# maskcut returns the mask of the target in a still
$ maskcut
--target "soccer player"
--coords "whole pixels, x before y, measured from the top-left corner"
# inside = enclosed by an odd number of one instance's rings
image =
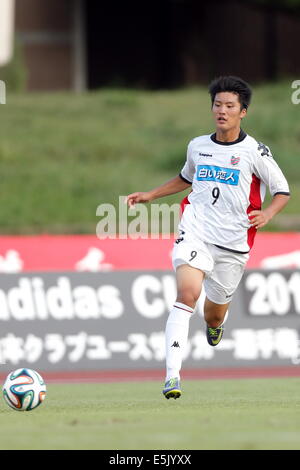
[[[173,266],[176,271],[177,297],[166,324],[166,379],[163,393],[166,398],[177,398],[181,396],[180,375],[183,353],[187,343],[190,318],[194,311],[203,283],[205,288],[204,317],[207,325],[206,334],[208,343],[215,347],[222,339],[224,318],[244,271],[257,229],[265,226],[289,201],[289,186],[281,170],[273,158],[270,150],[267,146],[248,135],[241,128],[241,121],[246,116],[252,93],[248,84],[242,79],[232,76],[224,76],[213,81],[209,86],[215,130],[214,134],[197,136],[188,144],[186,161],[179,175],[158,187],[146,192],[136,192],[127,196],[127,204],[131,207],[136,203],[146,202],[191,188],[179,226],[179,236],[174,244],[173,253]],[[266,191],[267,186],[273,198],[270,205],[262,210],[262,205]]]

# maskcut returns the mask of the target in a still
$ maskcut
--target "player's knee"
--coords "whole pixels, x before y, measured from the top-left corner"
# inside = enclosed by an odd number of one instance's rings
[[[193,288],[189,287],[190,288],[183,288],[179,290],[178,291],[177,298],[176,302],[180,302],[193,308],[194,308],[200,295],[201,291],[197,288]]]

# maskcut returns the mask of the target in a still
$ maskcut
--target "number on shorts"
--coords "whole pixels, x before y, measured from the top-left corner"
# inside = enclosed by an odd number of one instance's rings
[[[191,261],[196,257],[197,253],[196,251],[191,251],[191,257],[189,261]]]
[[[220,193],[220,191],[218,187],[214,187],[212,191],[212,195],[214,199],[214,202],[213,200],[212,205],[214,205],[217,201],[219,197]]]

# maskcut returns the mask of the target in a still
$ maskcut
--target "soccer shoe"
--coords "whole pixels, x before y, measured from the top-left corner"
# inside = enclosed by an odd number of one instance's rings
[[[220,327],[215,328],[207,327],[206,334],[207,339],[208,343],[212,346],[214,346],[218,345],[221,340],[223,335],[224,329],[221,325]]]
[[[163,389],[163,393],[164,395],[167,399],[172,398],[176,399],[180,397],[181,395],[180,382],[178,378],[170,378],[165,384],[165,388]]]

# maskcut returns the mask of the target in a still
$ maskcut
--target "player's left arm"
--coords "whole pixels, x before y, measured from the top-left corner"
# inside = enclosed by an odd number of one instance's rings
[[[258,145],[254,161],[254,170],[258,177],[262,179],[269,188],[270,192],[273,197],[271,204],[267,207],[261,210],[253,210],[248,215],[250,224],[258,229],[263,227],[277,214],[286,206],[290,198],[289,186],[286,179],[278,165],[273,158],[270,149],[262,143],[258,143]]]
[[[286,194],[276,194],[273,198],[271,204],[266,208],[262,210],[255,210],[251,211],[248,215],[249,217],[249,221],[251,225],[258,229],[263,227],[277,214],[284,208],[290,199],[290,195]]]

